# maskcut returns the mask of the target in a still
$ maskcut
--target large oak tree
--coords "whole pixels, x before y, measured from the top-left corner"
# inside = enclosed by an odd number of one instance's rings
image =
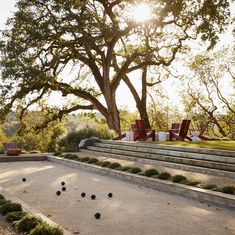
[[[183,46],[184,40],[196,38],[198,34],[204,41],[210,41],[210,47],[214,46],[218,39],[217,34],[222,32],[229,19],[229,0],[146,0],[152,11],[152,18],[145,22],[136,21],[133,17],[134,6],[143,1],[129,0],[24,0],[19,0],[17,4],[17,10],[8,22],[8,29],[3,32],[1,47],[1,65],[2,69],[1,98],[1,116],[3,117],[14,107],[21,109],[21,118],[29,107],[35,103],[40,103],[42,108],[46,108],[48,113],[42,126],[51,120],[61,117],[67,113],[81,109],[95,109],[102,113],[106,120],[109,127],[120,134],[120,120],[118,107],[116,101],[116,91],[122,80],[127,84],[136,102],[136,106],[140,113],[141,118],[148,120],[146,109],[146,91],[148,83],[147,68],[151,66],[169,66]],[[62,98],[73,97],[73,101],[56,107],[51,108],[39,102],[49,97],[52,91],[60,92]],[[131,81],[136,78],[131,73],[138,70],[142,71],[142,97]],[[69,69],[73,69],[69,77],[64,74]]]

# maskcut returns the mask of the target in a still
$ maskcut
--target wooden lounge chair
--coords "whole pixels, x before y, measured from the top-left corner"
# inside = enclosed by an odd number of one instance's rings
[[[152,141],[155,141],[155,130],[150,130],[149,132],[149,130],[145,128],[145,125],[144,120],[140,119],[136,120],[135,119],[135,124],[132,124],[132,130],[134,133],[134,141],[138,140],[142,141],[146,141],[147,139],[152,138]]]
[[[180,140],[184,141],[185,139],[189,139],[187,140],[192,141],[192,139],[188,136],[187,135],[191,121],[192,120],[188,120],[187,119],[183,120],[180,126],[179,132],[177,134],[174,130],[170,130],[169,133],[170,140],[171,142],[174,137],[176,140]]]
[[[8,143],[3,143],[3,146],[4,154],[17,156],[21,153],[21,149],[19,149],[16,142],[6,142]]]
[[[131,124],[131,129],[133,132],[133,140],[135,141],[139,140],[141,141],[145,141],[150,138],[152,138],[152,141],[155,141],[155,130],[153,130],[149,131],[149,130],[145,128],[144,120],[140,119],[135,120],[135,123]],[[112,139],[113,140],[121,140],[121,139],[126,137],[126,136],[125,132],[124,134],[118,136]]]
[[[179,133],[180,129],[180,123],[172,123],[170,131],[174,132],[175,133]]]

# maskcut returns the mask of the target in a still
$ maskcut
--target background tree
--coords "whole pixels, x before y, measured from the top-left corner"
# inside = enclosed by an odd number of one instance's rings
[[[222,32],[229,19],[229,0],[208,0],[196,1],[186,0],[160,1],[146,0],[152,11],[151,19],[145,22],[134,19],[133,14],[135,7],[140,2],[135,0],[69,0],[65,1],[59,0],[20,0],[17,4],[18,9],[8,23],[9,28],[3,32],[1,65],[3,69],[2,75],[1,96],[0,104],[4,107],[1,111],[1,117],[3,117],[20,102],[22,115],[29,107],[43,99],[45,100],[56,91],[61,95],[60,105],[52,108],[46,106],[39,106],[46,108],[48,112],[45,116],[43,127],[52,120],[59,118],[68,113],[81,109],[97,109],[105,118],[109,127],[120,134],[120,116],[116,101],[116,91],[122,79],[128,84],[132,80],[131,73],[139,70],[143,70],[142,83],[142,98],[135,97],[137,107],[141,115],[146,119],[146,73],[148,66],[169,66],[183,46],[184,41],[194,38],[198,35],[205,41],[210,40],[210,48],[214,46],[218,39],[217,33]],[[134,95],[135,91],[135,86],[128,86]],[[64,103],[61,101],[66,98]]]
[[[208,53],[197,55],[191,63],[190,67],[193,73],[187,80],[187,96],[184,96],[188,107],[190,109],[195,109],[197,118],[200,116],[203,117],[204,125],[208,120],[213,124],[222,136],[226,136],[231,135],[235,122],[235,90],[230,88],[234,87],[233,72],[234,66],[233,64],[234,54],[230,52],[233,51],[233,48],[224,48],[219,51],[209,54]]]

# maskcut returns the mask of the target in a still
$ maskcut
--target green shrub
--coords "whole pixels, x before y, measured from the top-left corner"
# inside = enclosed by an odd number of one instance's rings
[[[60,151],[58,151],[53,154],[54,156],[58,156],[62,155],[62,152]]]
[[[5,198],[1,193],[0,195],[0,200],[2,199],[6,199]]]
[[[231,194],[235,193],[235,187],[233,186],[225,186],[222,188],[222,192],[224,193]]]
[[[0,199],[0,205],[2,205],[8,202],[9,202],[11,201],[7,200],[4,198],[5,199]]]
[[[161,172],[158,176],[158,178],[164,180],[168,180],[171,176],[168,172]]]
[[[17,211],[19,212],[11,212],[7,213],[6,218],[6,219],[8,222],[12,222],[17,221],[23,218],[27,213],[22,211]]]
[[[78,147],[81,140],[84,139],[92,137],[97,137],[101,139],[112,139],[113,137],[113,132],[108,129],[97,129],[99,130],[89,127],[85,127],[87,128],[80,129],[80,130],[68,133],[67,135],[58,142],[59,147],[68,152],[74,151],[78,151]]]
[[[83,162],[87,162],[91,159],[88,157],[82,157],[84,158],[79,158],[79,161]]]
[[[144,173],[145,176],[150,177],[153,175],[158,175],[159,173],[156,169],[152,168],[151,169],[147,169]]]
[[[9,202],[7,202],[4,204],[2,206],[0,210],[3,215],[4,215],[10,212],[15,212],[22,211],[22,207],[21,204],[17,203],[13,203],[8,201]]]
[[[43,224],[39,224],[34,228],[30,231],[29,235],[63,235],[63,231],[62,229],[58,227],[54,227],[49,225],[45,223],[41,223]]]
[[[127,171],[131,169],[131,167],[127,166],[123,166],[121,170],[123,171]]]
[[[87,162],[90,164],[95,164],[99,162],[100,161],[96,158],[90,158]]]
[[[199,184],[200,184],[200,182],[195,180],[184,180],[186,181],[182,181],[182,183],[190,186],[195,186]]]
[[[75,154],[66,154],[62,156],[63,158],[73,160],[77,160],[79,157]]]
[[[121,167],[121,164],[116,162],[112,162],[114,163],[111,163],[108,167],[112,169],[117,169],[115,168]]]
[[[102,167],[109,167],[110,164],[111,166],[111,162],[107,161],[103,161],[101,164]]]
[[[142,171],[142,169],[138,167],[132,167],[127,171],[134,174],[137,174]]]
[[[188,179],[184,176],[182,175],[176,175],[172,177],[172,182],[176,183],[180,183]]]
[[[21,232],[28,233],[38,225],[42,223],[42,220],[39,218],[32,216],[28,216],[30,215],[23,217],[19,222],[17,225],[17,229]]]
[[[203,190],[204,189],[208,189],[208,190],[218,187],[216,185],[212,184],[204,184],[206,185],[202,185]]]

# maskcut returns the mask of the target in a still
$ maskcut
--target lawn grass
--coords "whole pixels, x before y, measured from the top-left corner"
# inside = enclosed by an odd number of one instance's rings
[[[181,141],[175,141],[159,142],[157,141],[151,143],[157,144],[172,145],[190,147],[200,148],[215,149],[226,150],[235,151],[235,141],[216,140],[214,141],[201,141],[197,142]]]

